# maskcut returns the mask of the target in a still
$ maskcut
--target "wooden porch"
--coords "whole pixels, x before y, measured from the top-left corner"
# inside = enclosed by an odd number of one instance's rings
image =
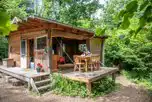
[[[73,71],[73,69],[69,69],[61,71],[61,74],[63,77],[76,81],[82,82],[86,83],[86,86],[88,90],[88,93],[92,92],[91,91],[92,85],[91,87],[92,82],[94,82],[102,78],[107,76],[111,76],[113,81],[115,82],[116,72],[118,72],[118,68],[106,67],[101,67],[99,70],[86,72]],[[60,74],[60,73],[56,73],[59,74]]]
[[[0,65],[0,73],[5,74],[20,80],[28,83],[28,88],[31,89],[39,94],[41,90],[45,89],[49,89],[50,85],[49,84],[50,82],[49,73],[42,72],[38,73],[34,70],[26,69],[18,67],[7,67]],[[87,84],[86,85],[89,94],[91,91],[91,86],[92,82],[94,82],[106,76],[112,76],[112,80],[115,81],[115,75],[118,70],[118,68],[104,67],[99,68],[101,69],[94,71],[82,72],[76,71],[72,71],[74,70],[73,66],[70,67],[67,63],[66,67],[67,66],[70,68],[66,68],[62,69],[58,72],[55,74],[61,74],[63,78],[64,77],[75,81],[83,82]],[[45,85],[46,86],[41,86],[41,85]],[[44,84],[47,83],[47,85]]]
[[[37,73],[36,70],[27,69],[18,67],[8,67],[1,65],[0,66],[0,74],[1,72],[3,76],[6,75],[10,76],[10,77],[18,79],[29,84],[28,85],[29,90],[33,90],[32,91],[37,93],[39,94],[41,90],[49,88],[49,85],[43,86],[42,85],[43,85],[50,82],[49,75],[51,74],[44,72]],[[39,85],[40,83],[41,85]]]

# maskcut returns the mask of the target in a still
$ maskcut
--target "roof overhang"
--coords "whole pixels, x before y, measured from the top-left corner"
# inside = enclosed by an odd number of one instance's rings
[[[47,30],[49,29],[58,31],[63,32],[67,32],[67,33],[72,35],[72,34],[76,36],[74,37],[78,37],[75,35],[79,35],[79,37],[82,36],[84,36],[84,39],[86,39],[90,38],[94,36],[94,32],[92,31],[77,27],[76,27],[69,25],[65,24],[52,20],[50,20],[38,17],[29,17],[25,20],[17,20],[17,19],[16,17],[13,21],[19,25],[18,30],[11,33],[23,33],[23,32],[25,33],[32,32],[36,30],[38,31],[39,30]]]

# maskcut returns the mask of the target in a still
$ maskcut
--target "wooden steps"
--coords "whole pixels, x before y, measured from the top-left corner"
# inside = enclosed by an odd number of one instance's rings
[[[38,88],[39,91],[44,90],[46,90],[50,88],[50,85],[47,85],[39,87]]]
[[[30,85],[31,83],[32,91],[33,91],[39,94],[40,94],[44,93],[50,89],[50,84],[51,80],[50,79],[49,74],[47,75],[41,76],[33,78],[31,78]]]
[[[40,85],[45,84],[50,82],[50,79],[44,79],[46,80],[36,81],[35,83],[36,85]]]

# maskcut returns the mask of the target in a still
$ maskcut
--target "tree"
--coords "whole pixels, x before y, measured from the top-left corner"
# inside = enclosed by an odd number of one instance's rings
[[[15,18],[13,17],[18,17],[22,19],[26,17],[27,17],[26,8],[26,2],[23,0],[1,0],[0,3],[0,10],[3,11],[4,11],[9,14],[7,15],[10,15],[11,19]]]
[[[138,24],[139,24],[138,28],[135,30],[131,30],[131,32],[136,34],[141,30],[148,27],[145,26],[149,26],[152,21],[152,0],[134,0],[132,1],[131,1],[126,5],[124,9],[121,10],[118,16],[119,19],[122,19],[121,23],[120,21],[121,25],[121,28],[126,29],[128,29],[131,23],[130,20],[132,18],[137,17],[139,20]]]
[[[96,29],[96,33],[97,37],[99,34],[99,36],[103,34],[107,34],[111,33],[111,31],[117,28],[119,23],[119,22],[115,20],[116,16],[125,5],[125,4],[129,2],[129,0],[107,0],[104,5],[105,6],[102,6],[101,10],[100,19],[96,25],[97,26]]]
[[[65,23],[71,24],[77,26],[82,26],[84,23],[84,21],[89,21],[93,18],[91,16],[95,13],[97,9],[99,9],[101,5],[100,5],[98,0],[44,0],[44,12],[43,17],[51,19],[49,18],[51,18],[58,21]]]

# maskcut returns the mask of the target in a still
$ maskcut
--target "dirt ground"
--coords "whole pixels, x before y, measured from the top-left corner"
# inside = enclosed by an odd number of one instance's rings
[[[4,82],[4,81],[1,77],[0,80],[0,102],[152,102],[152,96],[145,90],[143,88],[139,87],[136,85],[127,80],[125,77],[121,76],[119,76],[118,78],[117,76],[116,82],[121,84],[121,85],[120,89],[115,92],[113,92],[107,95],[100,97],[99,97],[95,99],[86,98],[74,97],[63,96],[55,95],[50,92],[47,93],[41,96],[35,96],[29,92],[28,91],[24,86],[12,86],[11,84]]]

